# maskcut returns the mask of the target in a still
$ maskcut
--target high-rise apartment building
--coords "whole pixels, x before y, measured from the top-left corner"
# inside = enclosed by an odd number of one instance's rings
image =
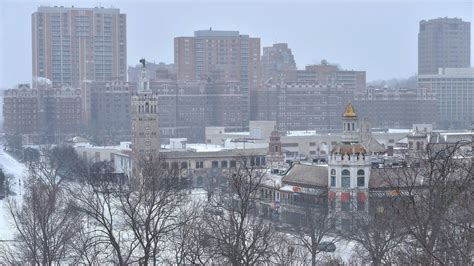
[[[127,72],[127,50],[126,15],[121,13],[119,9],[111,8],[101,8],[49,7],[41,6],[32,15],[32,71],[33,77],[42,77],[50,79],[54,86],[66,85],[78,88],[82,87],[82,83],[87,80],[106,81],[115,78],[126,80]]]
[[[271,79],[276,80],[278,79],[288,81],[296,81],[296,71],[297,69],[293,54],[287,43],[277,43],[270,47],[263,47],[263,53],[261,59],[262,77],[263,81],[267,81]]]
[[[345,105],[352,99],[353,95],[352,89],[339,85],[324,84],[312,83],[308,82],[304,83],[282,83],[278,84],[268,84],[262,89],[257,91],[256,96],[257,109],[256,110],[256,120],[266,120],[277,121],[278,130],[283,131],[303,130],[334,131],[340,128],[341,119],[339,111],[341,106]]]
[[[136,92],[136,83],[126,82],[122,80],[114,80],[110,81],[97,81],[86,84],[85,88],[86,92],[83,101],[85,107],[83,115],[88,126],[90,136],[94,136],[96,142],[102,143],[106,145],[115,143],[122,141],[130,140],[131,130],[131,98],[133,93]]]
[[[435,93],[431,89],[425,88],[388,88],[368,87],[365,93],[356,93],[353,102],[357,109],[359,116],[367,120],[372,127],[381,128],[412,128],[413,124],[435,123],[437,119],[437,102]]]
[[[320,65],[307,65],[304,70],[297,70],[297,82],[304,82],[317,83],[325,85],[327,84],[331,86],[340,85],[358,92],[362,92],[365,91],[366,81],[366,71],[346,70],[341,69],[338,65],[328,63],[327,60],[322,60]]]
[[[218,82],[196,81],[170,81],[166,82],[162,81],[152,81],[150,84],[150,89],[157,94],[159,104],[158,109],[160,120],[160,135],[162,140],[166,140],[170,138],[184,137],[193,142],[200,142],[204,141],[205,126],[223,126],[227,127],[231,130],[241,130],[242,126],[241,100],[242,96],[238,82]]]
[[[242,35],[237,31],[215,31],[211,29],[205,30],[195,31],[194,37],[178,37],[174,39],[174,61],[177,73],[178,80],[200,80],[234,82],[239,82],[243,96],[242,103],[243,126],[248,125],[250,105],[250,93],[260,84],[260,38],[249,37],[249,35]]]
[[[418,86],[421,87],[432,89],[436,95],[437,101],[437,114],[438,126],[442,128],[461,128],[463,129],[470,128],[474,119],[474,68],[441,68],[437,74],[418,75]]]
[[[418,39],[418,74],[438,74],[438,68],[463,68],[470,67],[470,59],[471,55],[470,46],[471,35],[470,30],[470,22],[466,22],[459,18],[436,18],[438,19],[424,20],[420,21]]]

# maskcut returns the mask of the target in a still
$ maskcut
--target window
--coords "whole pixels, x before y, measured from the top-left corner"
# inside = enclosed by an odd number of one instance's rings
[[[188,165],[187,162],[181,162],[181,169],[187,169]]]
[[[331,184],[330,182],[331,187],[335,187],[336,185],[336,170],[334,169],[332,169],[331,172],[330,180]]]
[[[364,211],[365,209],[365,201],[358,201],[357,204],[357,210],[360,211]]]
[[[221,167],[223,168],[227,168],[228,166],[228,162],[226,161],[221,161]]]
[[[217,161],[212,161],[212,168],[218,168],[219,164],[219,162]]]
[[[201,161],[196,161],[196,168],[203,168],[203,162]]]
[[[231,168],[235,168],[236,166],[236,161],[235,160],[231,160],[230,162],[230,166]]]
[[[349,170],[346,169],[342,171],[341,180],[341,184],[342,188],[349,188],[350,186],[350,174]]]
[[[357,186],[360,187],[364,187],[365,185],[365,174],[364,170],[360,169],[359,171],[358,169],[357,176]]]

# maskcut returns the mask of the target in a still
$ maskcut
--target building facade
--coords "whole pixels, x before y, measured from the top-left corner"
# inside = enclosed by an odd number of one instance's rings
[[[418,86],[430,89],[436,94],[437,102],[437,123],[439,127],[446,129],[452,128],[457,129],[462,128],[466,129],[470,128],[474,120],[474,68],[443,68],[445,69],[440,69],[438,74],[420,75],[418,77]]]
[[[115,143],[122,141],[129,140],[131,135],[131,98],[133,93],[136,92],[136,84],[119,80],[101,81],[93,82],[86,84],[84,96],[84,108],[83,115],[88,127],[88,132],[95,138],[96,142],[107,144]]]
[[[58,88],[52,88],[44,90],[38,90],[39,108],[38,112],[39,124],[39,131],[42,139],[40,141],[43,143],[59,143],[84,132],[84,124],[82,118],[82,103],[81,90],[69,87],[62,87]]]
[[[439,68],[470,68],[471,48],[470,40],[471,42],[470,22],[464,21],[458,18],[449,18],[440,18],[420,21],[418,39],[418,75],[431,74],[437,74]]]
[[[241,108],[242,92],[239,82],[211,81],[194,81],[151,81],[150,85],[153,92],[157,94],[159,105],[158,107],[160,119],[160,133],[163,140],[165,141],[170,138],[180,138],[184,137],[193,142],[204,141],[205,126],[225,126],[235,131],[242,129],[242,112]]]
[[[127,72],[127,50],[126,15],[114,8],[99,8],[51,7],[41,6],[32,15],[32,38],[33,64],[32,71],[33,77],[42,77],[50,79],[55,87],[65,85],[80,88],[85,80],[106,81],[112,78],[126,80]]]
[[[204,80],[213,81],[217,80],[227,82],[239,82],[243,96],[241,103],[241,107],[243,118],[243,127],[248,124],[250,112],[250,94],[259,84],[261,79],[260,74],[260,38],[249,37],[248,35],[242,35],[237,31],[215,31],[211,29],[205,30],[195,31],[194,37],[178,37],[174,39],[174,61],[176,68],[178,80]]]
[[[339,85],[304,82],[300,83],[292,83],[267,84],[266,87],[256,92],[256,100],[257,104],[256,113],[256,120],[266,120],[277,121],[278,130],[282,131],[303,130],[332,131],[339,129],[341,118],[339,112],[340,106],[349,102],[352,98],[353,93],[352,89]]]
[[[280,79],[292,82],[296,81],[296,71],[297,69],[293,54],[287,43],[278,43],[273,45],[270,47],[263,47],[263,53],[261,58],[262,76],[263,81],[265,82],[271,79],[274,80],[278,80]]]
[[[297,70],[297,81],[303,83],[303,82],[318,83],[324,85],[341,85],[352,90],[357,91],[364,91],[366,86],[366,71],[346,70],[341,69],[337,65],[328,63],[327,60],[322,60],[320,65],[309,65],[305,67],[305,70]]]
[[[7,135],[24,134],[34,134],[38,133],[38,98],[37,91],[33,89],[32,90],[28,84],[19,84],[16,88],[3,91],[3,101],[4,131]]]
[[[354,104],[357,108],[359,115],[370,122],[371,126],[377,128],[411,128],[413,124],[428,123],[434,124],[437,120],[437,103],[436,96],[432,89],[424,88],[408,89],[410,88],[386,88],[368,87],[365,93],[357,93],[354,97]]]

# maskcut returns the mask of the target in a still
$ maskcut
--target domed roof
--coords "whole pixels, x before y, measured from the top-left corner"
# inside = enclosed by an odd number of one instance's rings
[[[349,103],[346,107],[346,108],[343,114],[343,117],[347,117],[351,118],[353,117],[357,117],[357,114],[356,114],[354,109],[351,103]]]
[[[343,154],[365,154],[367,153],[366,149],[363,144],[358,143],[354,144],[344,143],[339,143],[334,146],[332,150],[332,153]]]

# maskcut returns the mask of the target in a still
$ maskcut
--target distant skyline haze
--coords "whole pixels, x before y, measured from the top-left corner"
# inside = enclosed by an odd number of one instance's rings
[[[319,64],[322,59],[338,64],[344,69],[367,70],[367,81],[396,78],[406,78],[417,73],[417,39],[420,20],[442,17],[456,17],[472,23],[474,15],[474,5],[472,1],[333,1],[295,1],[195,1],[107,1],[19,1],[5,0],[0,3],[0,62],[0,88],[10,88],[19,83],[30,83],[32,72],[31,59],[31,15],[40,5],[57,6],[94,7],[98,6],[119,8],[127,17],[128,65],[136,65],[141,57],[148,61],[173,63],[174,51],[173,43],[174,37],[185,36],[192,36],[196,30],[208,29],[221,30],[235,30],[248,35],[261,38],[261,48],[277,43],[287,43],[292,50],[298,68],[302,69],[309,64]],[[474,42],[471,35],[471,51]]]

